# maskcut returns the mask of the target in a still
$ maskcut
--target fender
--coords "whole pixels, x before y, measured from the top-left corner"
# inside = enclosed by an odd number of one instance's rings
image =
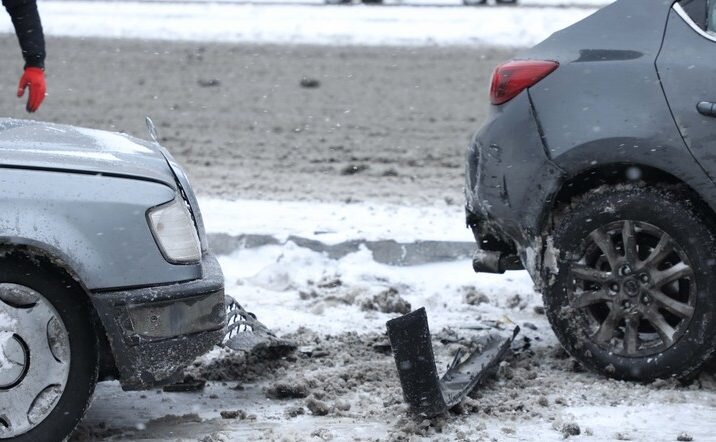
[[[63,261],[90,291],[122,287],[171,283],[201,278],[201,265],[172,265],[163,258],[146,221],[145,214],[149,208],[165,203],[175,198],[176,192],[166,185],[154,182],[99,175],[37,170],[5,169],[0,177],[0,243],[30,246],[43,251]]]

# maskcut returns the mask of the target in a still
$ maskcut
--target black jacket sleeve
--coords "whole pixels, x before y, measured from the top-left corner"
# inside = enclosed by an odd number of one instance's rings
[[[42,26],[39,14],[37,7],[36,0],[2,0],[2,3],[10,15],[22,50],[23,57],[25,61],[25,67],[37,67],[44,68],[45,54],[45,44]]]

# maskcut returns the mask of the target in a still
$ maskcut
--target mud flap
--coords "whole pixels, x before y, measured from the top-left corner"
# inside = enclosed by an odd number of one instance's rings
[[[225,298],[225,303],[227,322],[225,336],[221,344],[231,350],[249,352],[261,350],[271,351],[273,353],[288,353],[296,349],[296,344],[278,338],[266,326],[259,322],[254,314],[246,311],[235,299],[227,295]]]
[[[439,380],[425,308],[421,308],[406,315],[387,322],[388,334],[396,364],[405,400],[414,412],[430,417],[444,413],[459,403],[481,382],[494,371],[507,354],[514,339],[520,330],[517,326],[512,335],[507,338],[494,334],[488,336],[482,346],[462,362],[463,353],[458,352],[443,377]]]

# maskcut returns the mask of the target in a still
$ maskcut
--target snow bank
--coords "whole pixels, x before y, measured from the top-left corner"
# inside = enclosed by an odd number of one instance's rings
[[[425,265],[396,267],[375,262],[371,252],[364,247],[337,260],[287,241],[290,236],[312,239],[329,245],[354,240],[393,240],[403,243],[431,240],[440,241],[473,242],[471,232],[464,226],[464,210],[461,206],[442,205],[415,207],[373,203],[331,203],[288,201],[243,200],[231,201],[203,197],[200,201],[207,231],[213,233],[271,235],[285,243],[249,249],[240,249],[229,255],[219,257],[225,275],[227,291],[269,326],[282,333],[293,332],[300,326],[331,333],[350,331],[371,331],[383,328],[385,321],[396,315],[361,309],[363,304],[372,302],[373,297],[387,291],[395,291],[415,309],[425,305],[437,327],[466,322],[464,298],[470,290],[487,295],[495,295],[495,305],[507,302],[508,298],[518,295],[523,301],[542,302],[533,290],[533,284],[526,272],[516,272],[509,275],[475,275],[468,259]],[[505,315],[500,309],[490,310],[486,304],[479,308],[498,320]],[[326,318],[341,318],[341,321],[327,321]]]
[[[15,320],[5,313],[0,311],[0,370],[10,367],[10,362],[5,355],[4,350],[3,350],[6,343],[13,337],[15,324],[16,326]]]
[[[412,310],[423,306],[427,308],[432,329],[438,330],[449,325],[474,324],[483,313],[490,320],[510,322],[524,319],[522,315],[533,311],[526,306],[539,304],[542,300],[533,290],[533,284],[526,272],[515,272],[509,275],[475,275],[468,260],[407,267],[395,267],[375,262],[370,252],[365,249],[336,260],[288,242],[283,245],[240,250],[230,255],[219,258],[226,280],[226,291],[237,299],[246,309],[255,313],[261,321],[281,334],[295,331],[301,326],[327,334],[336,334],[347,331],[368,332],[384,329],[385,321],[399,315],[364,308],[376,295],[390,291],[411,304]],[[469,292],[485,294],[485,303],[466,304],[464,299]],[[503,307],[519,298],[521,308],[509,313],[513,316],[507,320]]]
[[[376,262],[371,252],[365,248],[336,259],[293,243],[287,238],[294,236],[332,244],[355,240],[393,240],[403,243],[429,240],[440,241],[471,242],[475,240],[464,224],[464,208],[444,204],[416,207],[371,203],[336,203],[248,200],[229,201],[204,197],[200,201],[207,231],[213,233],[271,235],[285,243],[248,249],[239,249],[231,254],[219,257],[226,279],[226,290],[270,327],[282,333],[291,332],[302,326],[328,333],[383,330],[385,321],[397,315],[362,309],[365,303],[371,304],[376,295],[395,292],[415,309],[421,306],[427,307],[432,321],[439,327],[452,323],[475,322],[464,314],[466,306],[462,300],[470,290],[490,296],[495,294],[495,305],[503,304],[512,296],[519,295],[523,301],[541,302],[533,290],[533,284],[526,272],[516,272],[509,275],[475,275],[468,259],[424,265],[395,267]],[[505,315],[500,309],[491,310],[486,303],[479,308],[498,321]],[[342,318],[337,322],[326,318]]]
[[[471,232],[465,227],[464,210],[461,206],[444,205],[415,207],[385,204],[363,203],[352,204],[286,201],[246,200],[231,201],[209,198],[200,198],[200,204],[208,233],[249,234],[270,235],[282,240],[295,236],[319,241],[325,244],[333,244],[353,240],[394,240],[398,242],[412,242],[420,240],[453,241],[474,242]]]
[[[385,6],[321,7],[309,5],[267,5],[212,3],[170,3],[57,1],[40,3],[44,31],[50,36],[99,37],[197,41],[241,42],[287,44],[370,45],[494,45],[519,47],[533,45],[555,32],[591,14],[595,8],[563,8],[553,7],[524,9],[515,7],[459,8],[430,6],[418,7]],[[6,14],[0,14],[0,32],[12,33],[12,26]]]

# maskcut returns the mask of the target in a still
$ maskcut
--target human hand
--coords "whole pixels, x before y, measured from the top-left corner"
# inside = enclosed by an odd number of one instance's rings
[[[25,89],[30,88],[26,109],[30,113],[37,111],[45,97],[46,91],[46,84],[44,72],[43,68],[33,67],[26,67],[19,83],[17,91],[17,97],[23,97]]]

